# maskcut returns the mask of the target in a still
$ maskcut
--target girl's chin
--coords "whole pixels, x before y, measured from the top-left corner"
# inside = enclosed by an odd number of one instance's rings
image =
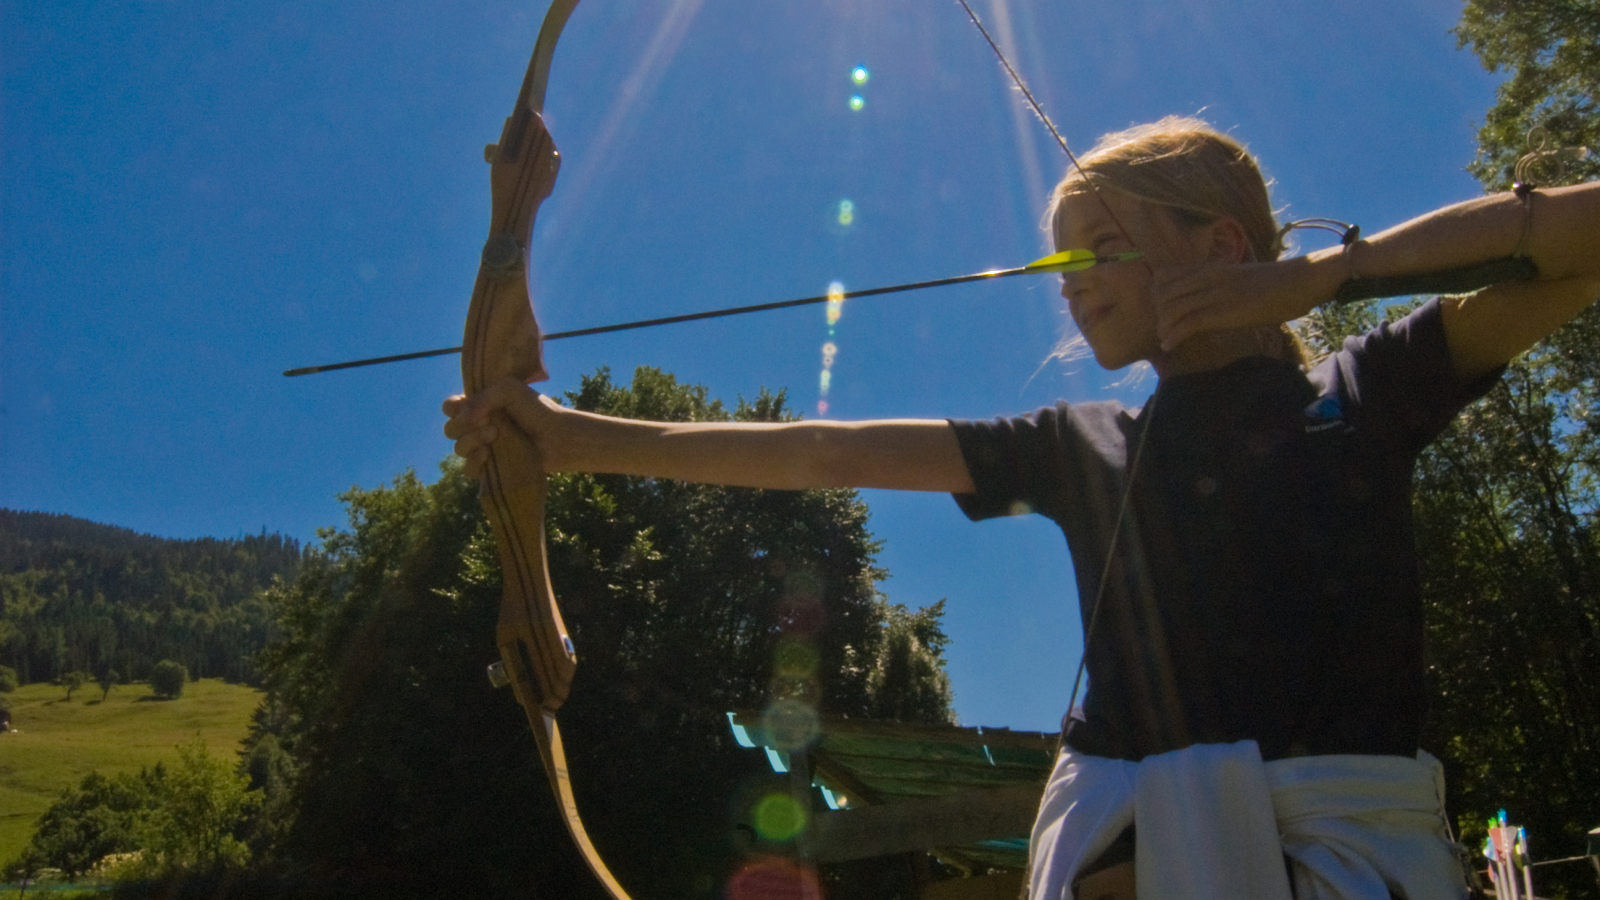
[[[1121,348],[1097,348],[1091,343],[1090,347],[1093,352],[1097,364],[1108,371],[1117,371],[1144,360],[1144,357]]]

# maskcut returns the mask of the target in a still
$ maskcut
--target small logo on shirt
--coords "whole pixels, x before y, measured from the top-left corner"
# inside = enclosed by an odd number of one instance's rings
[[[1305,431],[1309,434],[1319,433],[1335,429],[1346,431],[1354,430],[1345,422],[1342,406],[1337,396],[1327,395],[1319,398],[1303,409],[1306,418]]]

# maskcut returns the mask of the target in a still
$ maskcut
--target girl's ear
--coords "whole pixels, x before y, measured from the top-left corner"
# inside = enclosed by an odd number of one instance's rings
[[[1239,263],[1254,261],[1249,240],[1242,225],[1235,218],[1223,216],[1205,226],[1206,234],[1208,262]]]

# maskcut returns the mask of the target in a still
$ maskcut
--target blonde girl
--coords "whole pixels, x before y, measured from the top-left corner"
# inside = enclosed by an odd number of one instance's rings
[[[1104,262],[1063,276],[1061,289],[1083,340],[1108,370],[1148,361],[1160,378],[1153,396],[1139,409],[1112,402],[1064,404],[993,421],[897,420],[760,424],[640,422],[569,410],[514,381],[445,402],[446,433],[474,471],[496,432],[487,415],[501,408],[553,470],[616,473],[775,489],[854,487],[949,492],[970,519],[1037,513],[1059,524],[1070,547],[1086,637],[1087,694],[1064,722],[1063,749],[1044,794],[1031,845],[1032,898],[1154,897],[1445,898],[1466,893],[1442,823],[1440,766],[1417,746],[1425,710],[1422,609],[1411,521],[1410,486],[1415,457],[1460,411],[1494,384],[1503,365],[1600,297],[1600,184],[1484,197],[1443,208],[1365,240],[1285,260],[1263,177],[1241,144],[1198,120],[1172,118],[1105,137],[1054,190],[1048,218],[1057,250],[1091,250]],[[1537,278],[1431,301],[1308,367],[1286,327],[1354,280],[1445,271],[1507,256],[1531,260]]]

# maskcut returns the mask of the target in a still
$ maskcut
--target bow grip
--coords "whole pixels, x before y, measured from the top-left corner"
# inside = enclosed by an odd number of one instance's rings
[[[554,713],[568,696],[578,660],[553,593],[545,557],[544,510],[547,489],[542,464],[532,443],[509,420],[498,423],[499,435],[491,445],[491,457],[481,481],[480,500],[496,537],[504,583],[496,637],[504,676],[535,727],[541,710]]]

